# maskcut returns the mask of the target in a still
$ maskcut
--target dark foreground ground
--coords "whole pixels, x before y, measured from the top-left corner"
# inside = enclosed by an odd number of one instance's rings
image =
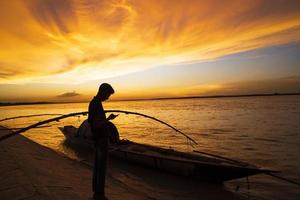
[[[92,193],[91,188],[92,166],[91,156],[82,161],[74,160],[52,150],[42,146],[22,136],[17,136],[0,142],[0,200],[32,199],[41,200],[45,199],[53,200],[57,200],[61,199],[66,200],[70,199],[75,200],[80,199],[84,200],[91,199]],[[121,200],[129,199],[133,200],[148,199],[160,199],[171,200],[176,199],[180,200],[203,199],[220,199],[224,200],[229,199],[242,199],[238,196],[225,190],[220,186],[196,182],[189,180],[143,168],[130,165],[114,160],[109,161],[106,186],[107,195],[110,200]],[[7,134],[11,131],[0,126],[0,136]]]

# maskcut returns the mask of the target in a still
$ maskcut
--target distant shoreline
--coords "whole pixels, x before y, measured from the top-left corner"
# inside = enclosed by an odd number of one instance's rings
[[[247,94],[241,95],[243,94],[237,95],[220,95],[202,96],[195,96],[177,97],[173,97],[157,98],[143,99],[125,100],[117,100],[120,101],[132,101],[149,100],[163,100],[180,99],[187,99],[204,98],[223,98],[240,97],[250,97],[267,96],[281,96],[296,95],[300,95],[300,93],[273,93],[271,94]]]
[[[269,96],[283,96],[296,95],[300,95],[300,91],[299,93],[282,93],[262,94],[254,94],[234,95],[222,95],[202,96],[195,96],[175,97],[167,97],[155,98],[135,99],[130,99],[116,100],[112,100],[111,102],[130,101],[140,101],[159,100],[163,100],[182,99],[187,99],[206,98],[225,98],[244,97],[250,97]],[[0,102],[0,106],[9,106],[28,105],[35,105],[46,104],[50,104],[77,103],[88,103],[84,101],[85,102]]]
[[[10,106],[25,105],[29,105],[44,104],[58,104],[55,102],[0,102],[0,106]]]

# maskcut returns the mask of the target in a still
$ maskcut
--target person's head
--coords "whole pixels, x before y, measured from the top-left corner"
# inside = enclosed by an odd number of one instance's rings
[[[114,94],[114,90],[110,84],[106,83],[102,83],[99,87],[98,94],[97,92],[97,97],[99,97],[101,101],[105,101],[106,100],[113,94]]]

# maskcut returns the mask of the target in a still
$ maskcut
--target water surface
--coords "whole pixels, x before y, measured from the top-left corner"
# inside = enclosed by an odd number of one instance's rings
[[[108,102],[104,104],[105,109],[117,109],[138,112],[153,116],[173,125],[196,140],[199,144],[193,148],[187,144],[186,138],[167,127],[154,121],[134,115],[121,114],[114,122],[118,126],[121,137],[142,143],[153,144],[159,146],[187,151],[200,150],[252,163],[261,166],[282,171],[282,176],[300,182],[300,122],[300,96],[271,96],[267,97],[254,97],[195,99],[184,99],[137,101]],[[239,186],[238,193],[256,199],[298,199],[300,195],[300,188],[265,175],[249,177],[250,190],[248,190],[246,179],[231,181],[225,184],[228,189],[233,191]],[[67,125],[79,126],[86,116],[79,117],[73,117],[53,123],[51,127],[35,129],[28,131],[24,135],[41,144],[74,158],[76,155],[62,145],[64,138],[56,127]],[[88,103],[74,103],[72,104],[55,104],[0,107],[1,118],[23,115],[50,113],[60,113],[65,114],[73,112],[87,111]],[[22,127],[50,117],[42,117],[26,118],[8,121],[0,123],[9,127]]]

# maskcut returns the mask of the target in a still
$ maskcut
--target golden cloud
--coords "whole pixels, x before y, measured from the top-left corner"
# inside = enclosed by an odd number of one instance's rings
[[[69,83],[111,77],[156,66],[190,62],[198,62],[209,59],[214,59],[226,55],[253,49],[299,41],[300,29],[300,1],[294,0],[234,0],[230,1],[216,0],[187,1],[179,0],[170,1],[164,0],[138,1],[140,0],[100,1],[70,0],[21,0],[19,1],[0,1],[0,8],[0,70],[0,83],[6,83],[30,81]]]

